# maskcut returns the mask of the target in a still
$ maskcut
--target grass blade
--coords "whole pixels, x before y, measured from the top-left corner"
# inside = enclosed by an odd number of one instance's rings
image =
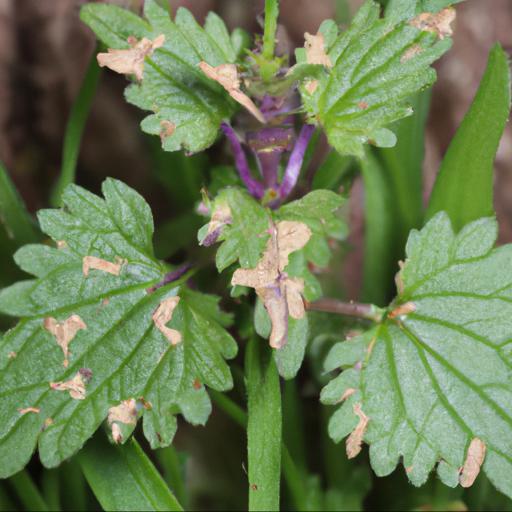
[[[96,435],[84,448],[78,455],[78,459],[87,480],[98,501],[105,510],[140,510],[179,511],[183,510],[152,463],[133,437],[123,446],[111,445],[103,435]]]
[[[26,470],[23,470],[9,478],[9,482],[25,509],[32,511],[45,511],[49,510],[39,490],[33,481],[30,475]]]
[[[15,242],[16,246],[20,246],[38,240],[37,230],[33,221],[6,170],[4,166],[0,163],[0,223],[4,225],[9,238]]]
[[[51,201],[52,205],[56,207],[61,206],[61,195],[63,191],[70,183],[74,183],[75,179],[77,161],[82,137],[85,125],[95,93],[101,72],[96,60],[96,52],[94,52],[85,75],[85,77],[77,97],[73,105],[67,125],[65,135],[63,149],[61,169],[61,173],[52,194]]]
[[[508,118],[510,107],[510,72],[507,54],[498,44],[491,50],[487,67],[474,100],[451,143],[442,163],[431,197],[427,213],[428,220],[441,210],[447,211],[454,227],[457,231],[473,220],[493,214],[493,164],[500,140]]]
[[[247,427],[248,447],[249,507],[249,511],[279,511],[280,492],[282,416],[281,411],[281,396],[278,372],[270,349],[259,339],[253,337],[248,344],[246,354],[246,368],[248,399],[248,423]]]

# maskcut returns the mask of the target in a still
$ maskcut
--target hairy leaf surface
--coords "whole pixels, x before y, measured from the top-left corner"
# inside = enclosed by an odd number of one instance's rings
[[[166,267],[154,258],[152,245],[153,221],[149,206],[136,192],[120,182],[108,178],[103,185],[103,199],[73,184],[65,190],[62,210],[44,210],[39,213],[40,228],[57,243],[58,248],[47,245],[27,245],[14,255],[18,265],[36,278],[18,283],[0,292],[0,312],[23,318],[18,325],[2,337],[0,349],[0,476],[5,477],[21,469],[28,461],[38,442],[42,463],[51,468],[77,451],[108,415],[114,439],[124,442],[134,427],[138,416],[144,415],[144,433],[153,447],[170,444],[176,428],[175,414],[180,413],[192,424],[204,424],[212,408],[204,385],[217,390],[229,389],[233,383],[225,358],[235,357],[237,346],[224,327],[231,319],[219,311],[217,298],[189,290],[181,281],[157,287],[167,273]],[[167,303],[176,307],[169,315],[157,315]],[[110,409],[130,402],[137,404],[112,414]]]
[[[401,456],[409,478],[414,485],[422,485],[436,464],[439,478],[449,486],[468,482],[468,475],[461,474],[471,445],[473,462],[479,458],[473,454],[481,440],[486,447],[483,469],[496,488],[512,497],[512,244],[493,249],[497,230],[495,218],[483,218],[468,225],[455,236],[447,215],[443,212],[434,217],[421,231],[412,231],[407,246],[407,259],[398,278],[399,295],[389,309],[387,317],[378,327],[362,336],[336,345],[328,358],[326,369],[345,368],[324,390],[322,399],[327,403],[345,402],[331,419],[330,434],[337,442],[354,430],[360,421],[354,412],[357,405],[369,419],[364,439],[370,446],[371,464],[378,475],[386,475],[393,471]]]
[[[439,40],[435,33],[420,30],[407,21],[396,21],[386,18],[379,18],[381,6],[372,0],[368,0],[361,8],[346,31],[338,35],[337,27],[332,20],[324,21],[319,30],[329,65],[319,66],[317,72],[302,81],[301,92],[303,104],[312,121],[322,125],[332,146],[340,153],[363,156],[363,145],[368,142],[381,147],[390,147],[396,143],[396,137],[386,126],[412,113],[412,109],[406,103],[407,97],[433,84],[437,73],[429,66],[452,45],[449,36]],[[297,51],[298,66],[303,66],[307,59],[306,52]]]
[[[143,79],[130,85],[126,91],[126,99],[131,103],[145,110],[155,112],[144,119],[141,126],[146,133],[161,135],[163,148],[168,151],[175,151],[183,148],[191,152],[197,152],[207,148],[215,141],[221,121],[231,116],[236,109],[236,104],[220,85],[206,77],[198,66],[203,61],[213,66],[235,62],[248,41],[244,31],[235,30],[230,36],[223,21],[214,12],[208,15],[203,28],[199,26],[189,11],[184,8],[178,9],[174,21],[170,19],[169,13],[154,0],[146,0],[143,19],[128,11],[115,6],[104,4],[87,4],[82,8],[81,18],[107,47],[114,49],[130,49],[129,38],[154,40],[162,34],[165,38],[164,44],[145,59]]]

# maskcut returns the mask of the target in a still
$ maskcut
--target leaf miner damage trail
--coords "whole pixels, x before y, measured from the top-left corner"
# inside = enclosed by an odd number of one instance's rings
[[[119,423],[127,425],[136,425],[137,421],[137,401],[133,398],[122,401],[119,405],[109,408],[107,419],[108,424],[111,428],[112,439],[116,443],[121,443],[123,439],[122,431]]]
[[[291,221],[281,221],[270,227],[271,235],[264,252],[255,269],[237,269],[233,275],[231,285],[239,285],[254,288],[257,294],[263,302],[271,320],[272,328],[269,340],[270,346],[277,349],[281,348],[287,343],[288,325],[288,316],[297,319],[303,318],[305,312],[302,294],[304,287],[304,279],[289,277],[284,270],[289,261],[289,256],[292,252],[302,249],[308,242],[312,233],[308,226],[301,222]]]
[[[83,261],[82,271],[84,276],[88,278],[89,272],[92,269],[99,270],[116,276],[120,275],[122,266],[126,264],[126,260],[116,256],[115,263],[93,256],[84,256]]]
[[[369,419],[363,411],[360,403],[356,403],[353,408],[354,414],[358,416],[359,420],[358,424],[354,430],[350,434],[346,441],[346,449],[347,457],[351,459],[357,456],[361,452],[363,439],[365,433],[368,425]]]
[[[459,482],[462,487],[466,488],[471,487],[479,474],[486,455],[486,445],[480,438],[473,438],[468,449],[466,459],[462,468],[461,469],[461,473],[459,477]]]
[[[67,367],[69,363],[69,345],[76,335],[79,330],[83,330],[87,328],[85,322],[81,319],[79,315],[73,314],[69,318],[62,322],[58,322],[55,318],[51,317],[45,318],[43,324],[45,329],[51,333],[55,338],[58,344],[62,349],[64,355],[64,359],[63,363],[64,367]]]
[[[78,400],[84,400],[86,397],[86,385],[92,376],[91,370],[87,368],[82,368],[77,372],[73,378],[67,381],[55,382],[50,382],[50,388],[54,390],[61,391],[68,391],[71,398]]]
[[[452,24],[456,18],[456,10],[452,7],[448,7],[437,13],[423,13],[414,18],[410,22],[411,25],[423,31],[435,33],[440,40],[442,40],[453,35],[453,31]]]
[[[313,64],[322,65],[328,68],[332,68],[332,63],[330,59],[325,50],[325,43],[323,34],[319,33],[318,32],[315,36],[307,32],[304,34],[305,42],[304,47],[306,51],[306,60],[308,64]]]
[[[144,61],[147,56],[151,56],[153,52],[164,44],[165,40],[165,36],[161,34],[152,41],[144,37],[139,42],[133,37],[129,38],[128,42],[132,48],[126,49],[108,49],[108,53],[98,53],[97,60],[100,67],[107,67],[113,71],[121,74],[134,75],[139,82],[143,79]]]
[[[173,313],[180,300],[179,296],[173,296],[162,301],[155,312],[152,317],[154,323],[158,330],[169,340],[172,345],[178,345],[182,340],[182,336],[180,332],[174,329],[167,327],[166,324],[172,319]]]
[[[203,61],[199,63],[200,70],[209,78],[219,83],[229,94],[232,98],[248,110],[256,119],[262,123],[266,123],[265,118],[262,113],[254,103],[251,98],[241,91],[240,87],[241,85],[236,65],[234,64],[222,64],[216,67],[209,65],[207,62]]]

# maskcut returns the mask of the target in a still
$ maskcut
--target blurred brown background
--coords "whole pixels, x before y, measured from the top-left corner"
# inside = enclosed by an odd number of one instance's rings
[[[78,15],[82,0],[0,0],[0,158],[7,166],[31,211],[47,205],[49,191],[59,171],[64,130],[70,108],[80,86],[86,66],[95,46],[94,36],[80,21]],[[455,27],[454,48],[439,64],[439,80],[434,89],[432,110],[429,122],[425,168],[426,191],[430,189],[440,160],[471,101],[485,66],[488,50],[498,40],[508,52],[512,52],[512,0],[468,0],[457,6],[458,15]],[[147,190],[153,185],[147,178],[151,170],[138,126],[142,113],[124,102],[122,92],[126,83],[123,77],[106,72],[102,77],[85,133],[78,169],[78,181],[94,190],[106,175],[119,177],[146,194],[155,194],[155,204],[160,205],[158,190]],[[304,31],[314,32],[323,19],[335,16],[338,3],[333,0],[281,0],[281,19],[291,46],[302,46]],[[263,0],[171,0],[172,8],[186,4],[201,21],[208,10],[214,10],[224,18],[230,27],[241,26],[249,30],[259,30],[258,19],[262,12]],[[508,127],[500,148],[497,160],[496,206],[501,222],[501,241],[512,241],[512,144],[511,131]],[[353,203],[352,218],[354,233],[362,232],[360,209],[361,194],[356,188]],[[143,0],[108,0],[135,10],[141,9]],[[350,8],[353,12],[363,0],[349,0]],[[358,247],[357,235],[352,242]]]

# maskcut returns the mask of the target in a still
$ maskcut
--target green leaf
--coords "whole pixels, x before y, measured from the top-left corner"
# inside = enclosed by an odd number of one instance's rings
[[[511,96],[510,71],[507,53],[497,44],[490,52],[488,64],[473,103],[460,126],[443,160],[432,194],[426,217],[431,218],[439,211],[447,211],[455,229],[460,230],[465,224],[484,216],[491,215],[493,211],[493,164],[500,140],[509,116]]]
[[[178,8],[174,21],[170,19],[168,12],[154,0],[146,0],[144,10],[145,21],[130,12],[111,5],[101,4],[87,4],[82,8],[81,19],[90,26],[100,40],[113,50],[130,48],[127,41],[129,37],[154,39],[163,34],[166,42],[145,60],[143,80],[139,83],[133,83],[126,91],[126,98],[130,103],[154,113],[144,119],[141,126],[144,131],[151,134],[162,134],[163,148],[168,151],[175,151],[183,148],[190,152],[198,152],[212,145],[216,138],[221,121],[228,118],[236,111],[236,104],[220,85],[206,77],[198,67],[200,62],[204,61],[213,66],[235,62],[247,43],[241,31],[235,31],[230,35],[221,19],[214,13],[208,13],[204,28],[200,27],[186,8]],[[168,137],[163,129],[168,122],[175,125],[174,133]]]
[[[387,18],[398,21],[410,18],[424,12],[437,12],[445,8],[461,2],[462,0],[389,0],[386,6],[385,14]]]
[[[37,278],[20,282],[0,292],[0,312],[23,318],[16,327],[4,335],[0,343],[0,446],[0,476],[5,477],[21,469],[28,461],[38,442],[40,459],[46,467],[52,467],[74,454],[98,428],[111,408],[128,399],[137,399],[137,412],[144,415],[144,432],[153,448],[170,444],[176,427],[175,414],[180,413],[192,424],[204,424],[212,408],[204,385],[217,390],[226,390],[232,386],[232,378],[224,358],[235,357],[237,345],[224,328],[231,319],[218,310],[218,299],[187,289],[183,283],[186,279],[155,288],[166,276],[167,268],[154,258],[152,245],[153,221],[149,206],[136,192],[120,182],[108,178],[103,185],[103,199],[77,186],[70,185],[63,195],[63,210],[41,210],[39,217],[42,230],[60,244],[60,249],[44,245],[27,245],[14,255],[18,265]],[[62,324],[73,315],[78,315],[84,325],[78,330],[69,347],[69,367],[63,366],[64,356],[55,336],[45,326],[45,320],[52,317]],[[177,295],[181,297],[168,326],[180,332],[182,340],[174,346],[152,318],[164,301]],[[53,390],[50,383],[65,382],[78,377],[85,381],[85,399],[75,399],[66,391]],[[83,271],[84,259],[93,256],[114,265],[121,260],[118,275],[92,267],[86,277]],[[124,441],[135,425],[121,423]],[[35,406],[41,412],[21,414],[18,410]]]
[[[23,244],[39,240],[38,239],[37,231],[31,217],[28,213],[25,206],[5,168],[0,161],[0,224],[5,228],[7,235],[18,247]]]
[[[315,190],[302,198],[282,206],[273,216],[278,220],[287,220],[305,223],[311,230],[312,234],[310,239],[304,248],[290,255],[290,262],[287,268],[287,272],[294,277],[302,277],[305,282],[305,298],[309,301],[315,300],[321,296],[321,289],[316,277],[309,271],[308,262],[323,268],[328,266],[331,255],[331,250],[329,246],[329,239],[342,240],[346,237],[348,229],[344,221],[336,213],[345,201],[340,195],[328,190]]]
[[[418,29],[407,22],[396,23],[387,19],[379,19],[380,6],[372,0],[368,0],[357,13],[347,31],[337,37],[330,22],[324,22],[320,28],[332,67],[325,67],[320,77],[316,75],[304,81],[301,90],[303,104],[311,119],[321,124],[327,134],[329,142],[338,152],[363,157],[363,144],[368,142],[381,147],[390,147],[396,143],[396,137],[386,126],[402,118],[412,114],[412,109],[404,102],[413,94],[431,85],[435,81],[436,73],[429,65],[449,49],[451,42],[449,38],[438,41],[435,35]],[[314,92],[308,92],[307,81],[318,80]],[[299,64],[304,59],[299,52]]]
[[[254,338],[249,341],[246,354],[246,366],[248,405],[248,423],[247,427],[248,449],[249,511],[279,511],[281,462],[282,430],[281,395],[278,375],[274,361],[270,356],[270,350],[261,340]]]
[[[127,511],[131,510],[152,511],[179,511],[183,510],[155,467],[136,441],[132,439],[122,447],[110,445],[103,436],[97,435],[85,446],[79,457],[79,461],[88,482],[100,504],[104,510]]]
[[[212,205],[212,216],[218,210],[229,208],[228,217],[223,225],[219,227],[218,237],[215,239],[223,242],[216,253],[216,262],[217,268],[220,272],[232,264],[238,261],[242,268],[255,268],[265,248],[269,236],[268,231],[271,219],[267,210],[244,190],[234,187],[229,187],[220,191]],[[204,243],[210,224],[208,224],[200,230],[198,235],[200,243]]]
[[[337,411],[330,422],[330,436],[339,441],[359,424],[353,409],[357,403],[369,420],[364,439],[370,446],[370,459],[373,468],[379,477],[391,473],[401,458],[413,485],[422,485],[437,462],[444,461],[438,467],[438,476],[448,485],[454,484],[465,461],[470,443],[474,438],[482,439],[487,449],[483,469],[495,486],[510,497],[512,493],[512,346],[510,339],[512,324],[512,244],[493,249],[498,227],[494,218],[484,218],[466,226],[458,235],[454,233],[446,213],[440,212],[420,231],[412,231],[407,244],[407,259],[398,279],[399,295],[389,308],[387,318],[371,332],[362,338],[341,343],[332,349],[327,368],[347,368],[322,392],[329,402],[338,401],[349,387],[355,390]]]

